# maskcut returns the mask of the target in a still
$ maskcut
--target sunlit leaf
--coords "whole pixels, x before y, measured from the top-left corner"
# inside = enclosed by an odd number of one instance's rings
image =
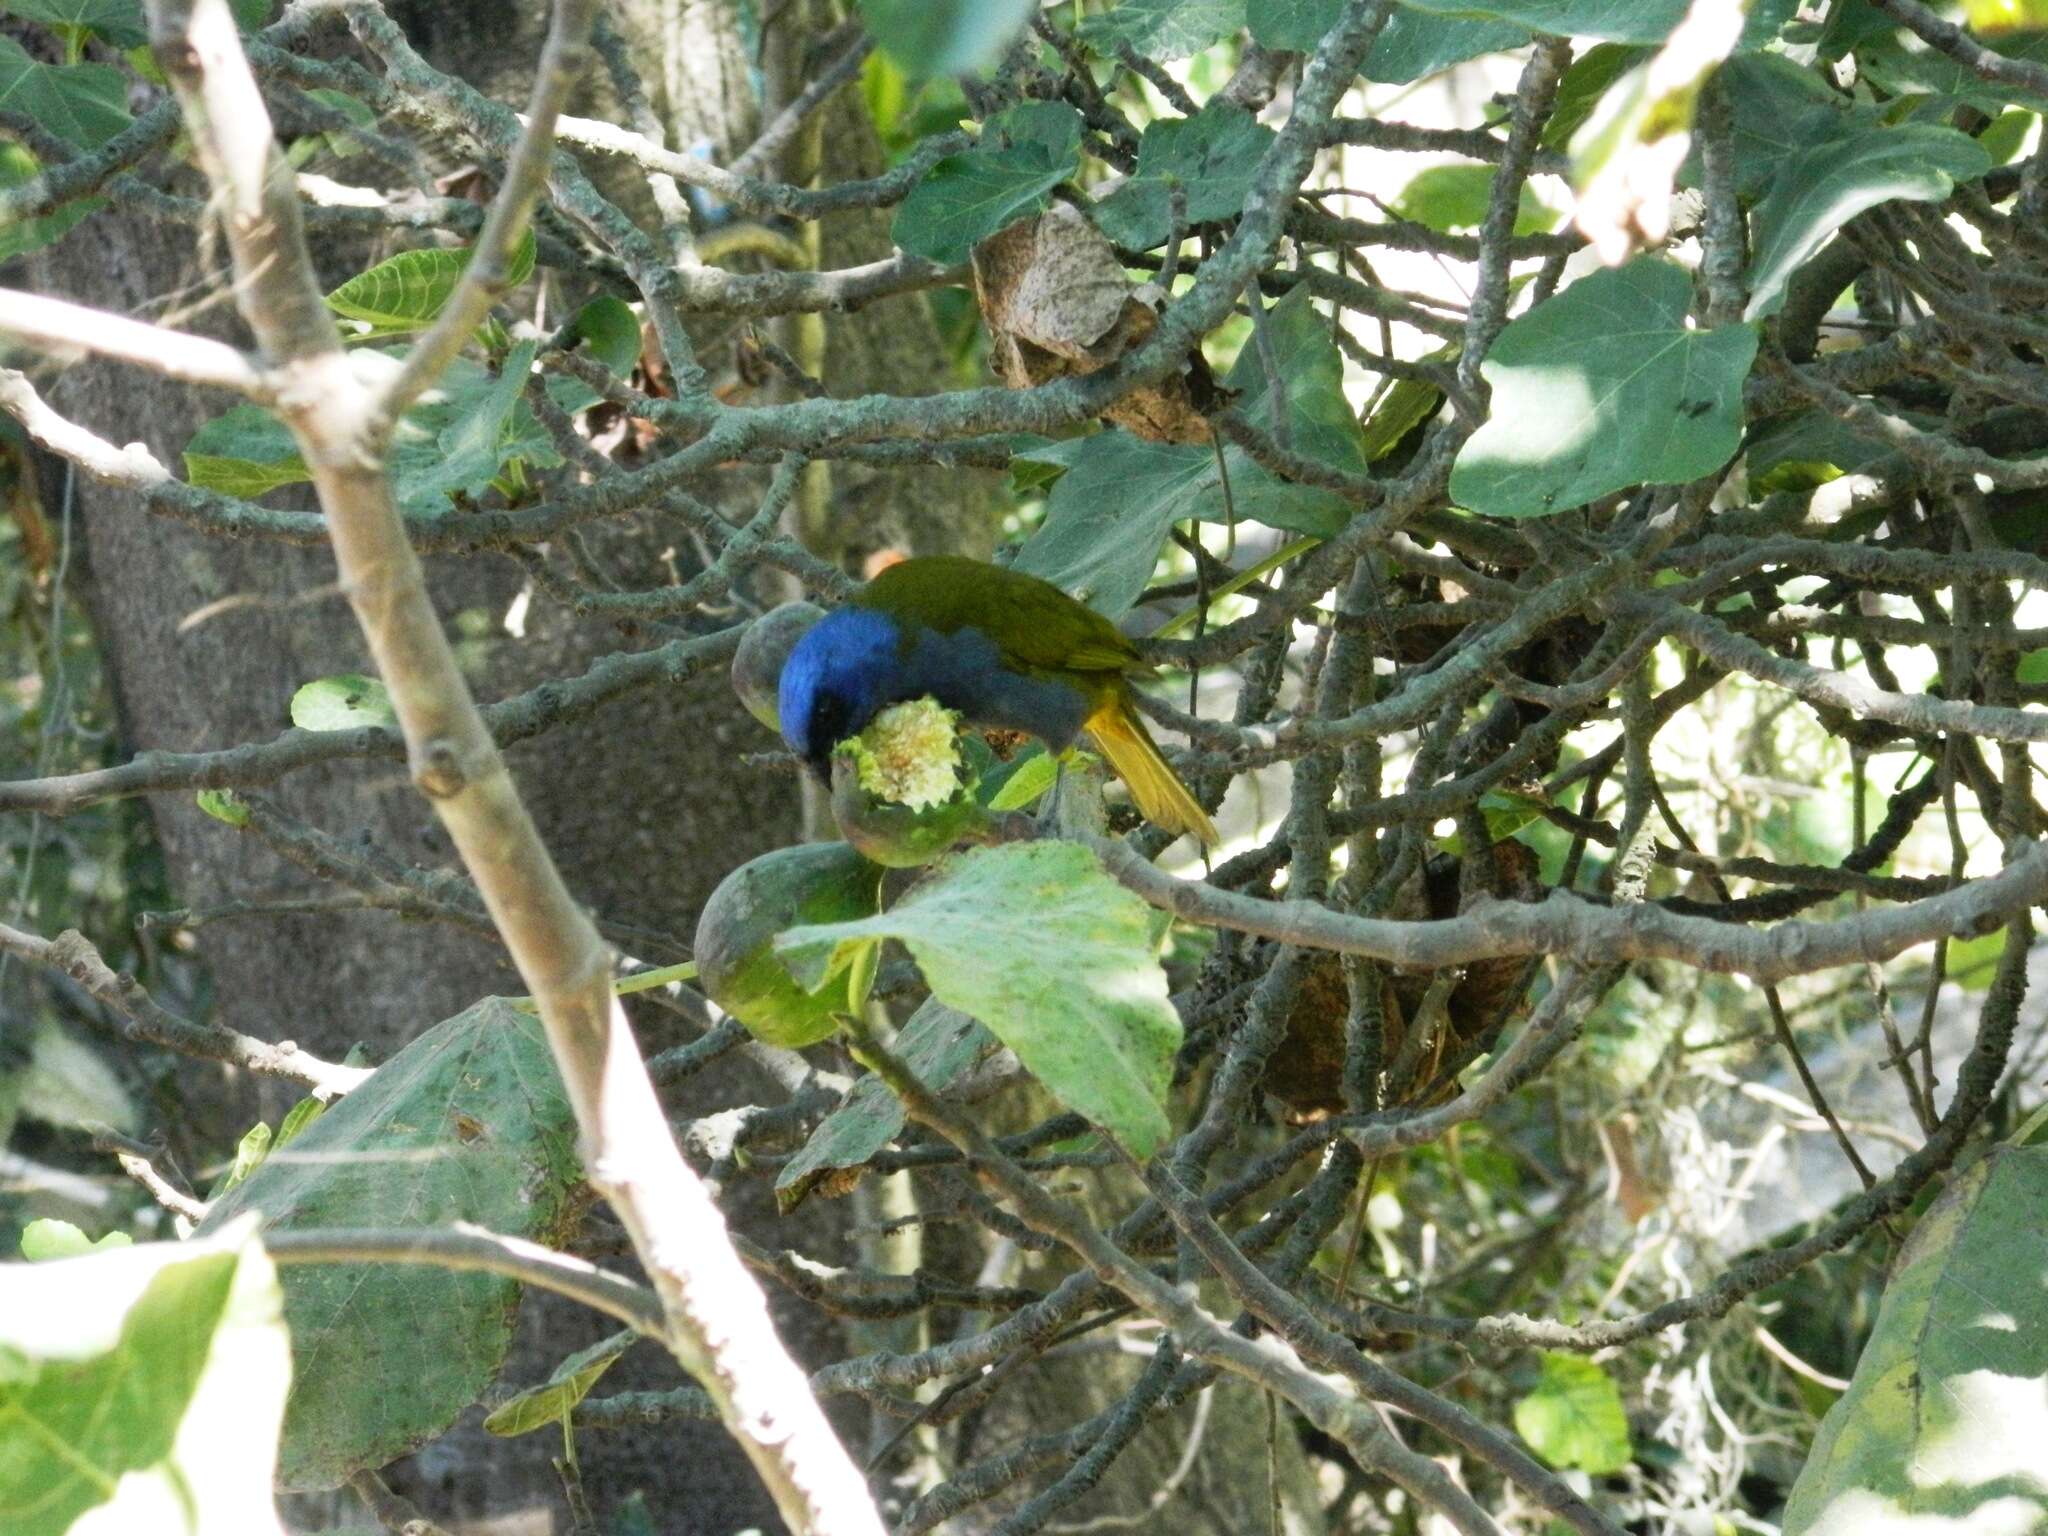
[[[210,1240],[109,1247],[40,1263],[0,1265],[0,1527],[13,1536],[59,1536],[83,1530],[174,1536],[280,1532],[270,1486],[291,1363],[275,1272],[246,1221],[218,1230]]]
[[[429,248],[399,253],[353,277],[326,296],[328,306],[343,317],[360,322],[377,335],[392,335],[422,329],[431,324],[451,297],[471,259],[472,251]],[[515,288],[531,274],[535,258],[535,240],[530,229],[515,249],[508,263],[508,283]]]
[[[2048,1527],[2048,1481],[2040,1452],[2048,1426],[2048,1251],[2039,1214],[2048,1207],[2048,1147],[1997,1147],[1959,1174],[1920,1219],[1893,1263],[1877,1319],[1848,1390],[1829,1410],[1782,1514],[1785,1536],[1872,1531],[2037,1531]]]
[[[562,1360],[546,1383],[522,1391],[493,1410],[482,1423],[486,1431],[497,1436],[514,1437],[553,1425],[563,1420],[639,1337],[633,1330],[622,1330]]]
[[[1688,327],[1691,281],[1685,270],[1655,257],[1642,257],[1621,268],[1593,273],[1513,322],[1498,337],[1482,370],[1493,388],[1488,420],[1463,446],[1452,472],[1450,494],[1476,513],[1508,517],[1545,516],[1639,484],[1681,483],[1711,473],[1735,454],[1742,428],[1741,391],[1758,343],[1754,327],[1740,324],[1706,332]]]
[[[354,730],[369,727],[396,729],[396,717],[387,688],[378,678],[360,674],[341,674],[308,682],[296,690],[289,706],[292,725],[308,731]]]
[[[133,1239],[127,1232],[110,1231],[97,1240],[90,1239],[77,1225],[59,1219],[42,1218],[28,1222],[21,1231],[20,1252],[22,1259],[36,1262],[75,1257],[93,1252],[132,1246]]]
[[[311,475],[288,428],[270,412],[246,402],[203,424],[187,443],[182,457],[190,484],[251,500],[279,487],[308,481]]]
[[[1601,1365],[1582,1355],[1547,1352],[1542,1355],[1541,1375],[1534,1389],[1516,1402],[1513,1413],[1516,1430],[1543,1459],[1558,1468],[1576,1468],[1595,1475],[1617,1472],[1628,1465],[1633,1456],[1626,1415],[1619,1389]]]

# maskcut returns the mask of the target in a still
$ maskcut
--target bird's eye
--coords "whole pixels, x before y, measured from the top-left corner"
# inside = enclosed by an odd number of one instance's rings
[[[809,735],[813,751],[821,756],[828,754],[846,734],[847,714],[843,700],[827,693],[818,699],[812,711]]]

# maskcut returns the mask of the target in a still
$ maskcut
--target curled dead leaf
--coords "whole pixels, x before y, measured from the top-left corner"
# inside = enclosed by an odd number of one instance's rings
[[[991,360],[996,373],[1013,388],[1024,388],[1069,376],[1092,373],[1118,360],[1153,333],[1164,296],[1155,284],[1132,284],[1107,240],[1080,209],[1056,202],[1045,214],[1010,226],[974,248],[971,261],[977,301],[991,338]],[[1216,384],[1199,352],[1192,352],[1182,371],[1119,399],[1104,413],[1107,420],[1153,442],[1208,443],[1211,434],[1203,412],[1215,403]]]

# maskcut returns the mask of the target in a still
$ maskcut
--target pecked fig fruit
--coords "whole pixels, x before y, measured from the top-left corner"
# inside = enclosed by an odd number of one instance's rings
[[[910,868],[932,863],[962,842],[989,842],[996,837],[996,819],[976,800],[971,783],[960,786],[949,798],[919,808],[882,799],[862,786],[857,759],[844,751],[832,759],[832,814],[841,834],[870,861],[892,868]]]
[[[772,731],[779,730],[777,699],[780,677],[785,662],[801,636],[825,614],[817,604],[799,601],[783,604],[756,620],[745,633],[731,663],[731,679],[736,693],[750,714]]]
[[[772,948],[776,935],[800,924],[834,922],[870,916],[879,910],[883,870],[842,841],[792,846],[760,856],[730,873],[713,892],[701,914],[694,943],[700,984],[713,1001],[740,1020],[758,1040],[793,1049],[827,1038],[836,1027],[834,1015],[850,1011],[864,1000],[867,978],[861,965],[835,975],[818,993],[807,992],[786,970]]]

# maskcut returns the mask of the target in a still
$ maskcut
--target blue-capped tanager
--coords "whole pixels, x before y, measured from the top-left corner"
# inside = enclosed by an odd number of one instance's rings
[[[886,567],[844,605],[817,622],[793,648],[780,674],[777,711],[782,735],[793,752],[826,779],[835,745],[859,733],[888,705],[929,696],[977,726],[1026,732],[1059,753],[1084,730],[1128,787],[1142,815],[1160,827],[1213,844],[1218,838],[1210,819],[1161,754],[1133,703],[1133,686],[1151,675],[1131,643],[1109,619],[1038,577],[959,557],[927,555]]]

